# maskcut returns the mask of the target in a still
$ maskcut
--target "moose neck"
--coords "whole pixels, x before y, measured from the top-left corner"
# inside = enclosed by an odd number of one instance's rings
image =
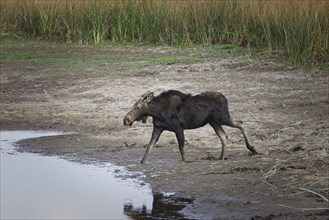
[[[148,103],[147,112],[145,116],[150,116],[156,118],[160,118],[161,112],[162,112],[164,108],[163,104],[152,100]]]

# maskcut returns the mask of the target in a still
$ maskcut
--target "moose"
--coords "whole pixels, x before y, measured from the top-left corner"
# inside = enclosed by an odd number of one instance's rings
[[[234,121],[230,116],[227,99],[223,94],[215,91],[207,91],[197,95],[186,94],[176,90],[163,91],[159,96],[154,96],[154,92],[147,92],[134,104],[132,109],[128,112],[124,118],[123,123],[126,126],[131,126],[136,121],[141,121],[145,123],[148,116],[153,117],[153,130],[151,138],[141,163],[145,163],[150,152],[159,139],[160,136],[164,130],[174,132],[178,141],[179,149],[183,161],[185,161],[184,144],[185,140],[184,133],[184,129],[195,129],[210,124],[221,141],[222,145],[222,149],[220,159],[224,159],[224,151],[226,147],[228,138],[222,127],[222,125],[238,128],[243,134],[246,146],[251,153],[251,155],[258,154],[254,148],[250,143],[247,135],[241,121]]]

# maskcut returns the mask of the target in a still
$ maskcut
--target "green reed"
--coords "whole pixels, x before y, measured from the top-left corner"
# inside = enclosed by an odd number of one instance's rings
[[[50,0],[46,1],[40,0],[1,0],[0,5],[0,31],[5,32],[21,32],[31,38],[39,38],[64,41],[83,44],[97,44],[109,40],[113,42],[122,42],[176,45],[188,45],[199,44],[203,45],[222,44],[233,44],[248,47],[255,47],[269,55],[285,58],[292,65],[320,63],[328,63],[329,27],[329,19],[327,13],[329,9],[329,1],[307,0],[303,1],[231,0],[176,1],[166,0],[114,0],[110,1],[102,0]]]

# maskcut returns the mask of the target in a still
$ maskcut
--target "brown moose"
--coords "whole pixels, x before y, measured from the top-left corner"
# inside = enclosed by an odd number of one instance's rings
[[[183,161],[185,161],[184,150],[184,129],[194,129],[210,124],[222,142],[222,149],[220,159],[224,159],[224,151],[227,144],[227,136],[222,127],[222,125],[238,128],[242,133],[245,140],[246,146],[252,154],[257,154],[257,151],[251,145],[241,121],[234,121],[230,116],[227,100],[221,93],[214,91],[208,91],[194,96],[175,90],[169,90],[154,97],[154,92],[147,92],[135,103],[131,111],[129,111],[125,117],[123,122],[125,126],[131,126],[134,121],[146,121],[146,117],[149,116],[153,118],[153,130],[151,139],[148,145],[144,156],[141,163],[144,163],[147,159],[148,155],[153,147],[157,142],[162,132],[166,130],[174,132],[178,141],[180,153]]]

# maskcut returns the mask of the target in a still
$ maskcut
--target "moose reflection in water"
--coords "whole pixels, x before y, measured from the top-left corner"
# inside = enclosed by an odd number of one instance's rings
[[[145,206],[141,208],[136,208],[131,204],[125,204],[124,209],[124,214],[128,216],[132,219],[185,219],[184,215],[182,211],[187,205],[192,203],[194,199],[192,198],[187,198],[179,197],[172,195],[167,196],[161,193],[153,194],[153,207],[152,211],[147,210],[147,207]]]
[[[222,142],[222,149],[220,159],[224,159],[224,151],[226,147],[228,138],[222,127],[224,125],[239,129],[242,133],[244,137],[247,149],[253,154],[257,154],[257,152],[251,144],[243,126],[241,121],[234,121],[230,116],[227,100],[221,93],[214,91],[208,91],[194,96],[175,90],[169,90],[155,97],[153,92],[147,92],[135,103],[131,111],[128,112],[123,121],[125,126],[131,126],[134,121],[141,121],[145,122],[147,116],[151,116],[153,119],[153,130],[151,139],[148,145],[144,156],[141,163],[145,162],[151,150],[158,140],[162,132],[166,130],[174,132],[178,141],[180,153],[183,161],[185,161],[184,144],[185,140],[184,133],[184,129],[194,129],[210,124]]]

